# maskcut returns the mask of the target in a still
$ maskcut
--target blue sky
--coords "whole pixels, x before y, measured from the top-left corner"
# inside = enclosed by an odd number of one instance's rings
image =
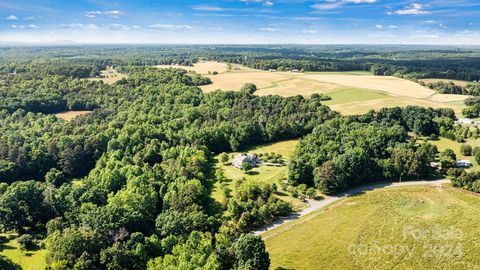
[[[157,1],[137,0],[133,1],[85,0],[70,1],[48,0],[0,0],[0,41],[39,43],[70,41],[81,43],[207,43],[242,44],[267,43],[334,44],[455,44],[461,45],[480,44],[480,0],[434,0],[420,1],[364,0],[320,0],[316,1],[294,0],[260,0],[172,1]]]

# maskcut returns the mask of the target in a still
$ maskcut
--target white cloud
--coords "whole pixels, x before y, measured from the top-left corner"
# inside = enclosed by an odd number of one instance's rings
[[[417,15],[427,14],[431,13],[425,10],[424,9],[424,5],[416,3],[414,3],[405,7],[404,9],[395,11],[393,13],[400,15]],[[391,12],[386,13],[391,16],[392,12]]]
[[[152,29],[166,30],[170,30],[187,29],[193,29],[193,27],[189,25],[181,25],[163,24],[155,24],[147,26]]]
[[[36,29],[41,28],[37,25],[33,24],[30,24],[26,25],[11,25],[11,28],[16,29]]]
[[[324,0],[325,3],[317,4],[312,5],[311,7],[318,10],[326,10],[335,9],[343,6],[348,3],[360,4],[365,3],[374,3],[378,0]]]
[[[5,19],[9,21],[15,21],[19,19],[14,15],[13,14],[11,15],[6,17]]]
[[[108,27],[107,28],[111,30],[121,30],[126,31],[131,29],[127,26],[122,24],[110,24],[106,26]]]
[[[94,30],[98,29],[98,26],[94,24],[89,24],[77,23],[74,23],[70,24],[62,24],[59,26],[60,28],[71,29],[81,29]]]
[[[388,28],[392,29],[396,29],[399,27],[395,25],[389,25]]]
[[[195,5],[190,7],[194,10],[201,11],[222,11],[225,9],[217,6],[203,5]]]
[[[41,18],[37,16],[27,16],[29,17],[25,17],[24,20],[27,21],[31,21]]]
[[[433,39],[438,39],[439,37],[438,35],[434,34],[415,34],[417,35],[412,35],[412,38],[418,38]]]
[[[260,27],[259,29],[260,31],[269,32],[276,32],[280,30],[279,28],[267,27]]]
[[[307,29],[300,31],[304,34],[315,34],[319,32],[316,30],[310,29]]]
[[[376,27],[375,28],[379,29],[383,29],[383,25],[378,24],[374,26]]]
[[[273,2],[269,1],[265,1],[263,4],[263,6],[270,7],[272,7],[274,5]]]
[[[92,18],[94,18],[100,15],[103,15],[108,16],[114,19],[116,19],[121,18],[119,17],[125,13],[123,12],[118,10],[114,10],[100,11],[96,10],[98,11],[88,11],[85,13],[85,17]]]
[[[130,27],[132,28],[130,29],[138,30],[142,28],[138,25],[134,25]]]

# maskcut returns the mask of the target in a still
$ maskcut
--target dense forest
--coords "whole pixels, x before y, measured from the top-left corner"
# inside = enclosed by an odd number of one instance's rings
[[[477,62],[466,69],[442,58],[465,56],[465,61],[474,61],[480,54],[474,49],[407,48],[397,47],[385,50],[376,47],[320,46],[176,46],[76,46],[72,47],[34,47],[0,48],[0,228],[2,232],[17,232],[28,247],[39,245],[47,250],[47,261],[50,269],[268,269],[271,261],[261,238],[247,232],[291,213],[292,205],[275,197],[277,186],[245,180],[236,182],[236,191],[223,206],[211,199],[212,184],[225,176],[214,169],[214,155],[222,152],[239,151],[253,145],[295,138],[302,138],[288,166],[288,185],[314,187],[327,194],[334,194],[353,186],[384,179],[415,179],[432,173],[430,162],[437,158],[437,150],[433,145],[416,141],[410,134],[434,138],[442,136],[459,140],[473,135],[453,125],[455,117],[453,110],[415,107],[391,108],[356,116],[342,116],[321,104],[328,97],[321,95],[284,97],[255,95],[256,86],[247,83],[240,91],[219,91],[203,93],[198,86],[210,83],[209,79],[180,69],[158,69],[150,66],[160,64],[190,65],[201,59],[228,61],[262,69],[345,70],[370,70],[378,75],[444,76],[436,70],[449,70],[444,77],[470,80],[478,77]],[[84,79],[96,76],[108,66],[112,66],[128,76],[111,85]],[[55,113],[69,110],[93,110],[88,114],[67,121],[56,117]],[[461,185],[477,191],[477,184],[470,180],[476,177],[457,172]],[[480,108],[478,97],[467,99],[471,108]],[[0,256],[0,266],[7,270],[11,262]],[[444,153],[444,164],[454,159]]]
[[[430,162],[434,161],[437,153],[436,147],[428,143],[416,144],[414,140],[410,140],[407,131],[426,136],[437,135],[443,130],[453,128],[454,111],[447,109],[438,110],[419,107],[407,107],[405,108],[387,108],[361,116],[335,118],[314,128],[311,134],[304,137],[300,142],[289,165],[289,182],[294,185],[303,184],[314,186],[323,192],[328,194],[337,193],[343,190],[369,182],[392,179],[406,179],[410,177],[416,179],[426,176],[431,172]]]
[[[54,47],[0,47],[0,80],[5,73],[17,70],[17,72],[34,71],[37,75],[52,74],[67,75],[82,78],[97,74],[105,66],[147,66],[163,64],[170,64],[191,65],[200,59],[213,60],[242,64],[254,68],[266,70],[270,69],[285,70],[297,69],[307,71],[349,71],[364,70],[380,76],[391,75],[413,80],[424,78],[437,78],[454,79],[470,81],[480,80],[480,49],[474,48],[427,46],[391,46],[307,45],[264,45],[260,46],[248,45],[239,46],[225,45],[156,46],[134,45],[114,46],[76,46]]]
[[[60,75],[50,75],[39,79],[34,76],[19,76],[2,87],[11,98],[3,100],[5,105],[0,115],[0,177],[2,184],[0,191],[0,223],[2,230],[32,234],[39,238],[45,237],[49,265],[54,269],[194,269],[201,267],[208,269],[267,269],[269,264],[262,239],[243,233],[290,211],[290,205],[273,197],[275,187],[245,182],[227,206],[231,215],[223,217],[209,198],[209,188],[215,179],[213,168],[213,153],[242,149],[249,145],[303,136],[316,126],[338,115],[321,104],[321,97],[316,95],[308,99],[298,96],[287,98],[276,96],[257,97],[249,91],[202,93],[192,78],[185,71],[173,69],[163,70],[147,67],[131,69],[129,76],[112,86]],[[74,102],[95,109],[91,114],[67,122],[47,113],[63,110]]]

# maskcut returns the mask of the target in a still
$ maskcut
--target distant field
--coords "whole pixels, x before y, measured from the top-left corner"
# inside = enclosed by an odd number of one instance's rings
[[[212,80],[212,84],[201,86],[202,91],[207,92],[218,90],[238,90],[246,83],[254,83],[258,89],[256,94],[261,96],[267,95],[293,96],[298,95],[309,96],[315,93],[322,93],[331,96],[332,100],[323,103],[344,114],[361,114],[373,109],[376,110],[387,107],[414,105],[437,108],[452,108],[460,117],[462,108],[464,108],[463,101],[468,96],[454,95],[441,95],[432,90],[411,81],[389,76],[373,76],[370,72],[364,71],[338,72],[308,72],[304,73],[282,72],[270,72],[234,65],[231,70],[227,70],[227,64],[215,62],[199,62],[192,67],[172,66],[158,66],[162,67],[175,67],[182,68],[206,75]],[[207,74],[215,70],[220,73],[216,75]]]
[[[250,174],[246,174],[241,170],[236,168],[231,165],[231,157],[229,163],[224,165],[220,163],[218,166],[223,169],[227,178],[233,180],[227,184],[233,191],[234,187],[233,183],[237,180],[242,178],[251,179],[259,182],[274,183],[278,185],[278,181],[287,176],[288,167],[286,166],[279,167],[271,166],[261,166],[252,169]],[[298,142],[298,140],[290,140],[276,143],[253,147],[242,152],[255,153],[269,153],[273,152],[277,154],[280,154],[288,161]],[[282,191],[285,195],[277,196],[282,199],[291,202],[293,206],[299,208],[304,206],[304,203],[299,200],[288,195],[286,192]],[[223,201],[223,194],[218,181],[213,188],[212,196],[216,201],[221,202]],[[232,157],[239,153],[236,152],[228,154]]]
[[[53,114],[57,117],[66,120],[70,120],[80,115],[85,115],[90,113],[93,111],[86,110],[82,111],[70,111]]]
[[[420,81],[427,83],[440,82],[438,81],[449,83],[449,82],[453,82],[456,85],[461,86],[465,86],[469,83],[471,82],[467,81],[457,80],[444,79],[440,79],[431,78],[427,79],[421,79]]]
[[[45,258],[46,254],[46,250],[42,249],[37,250],[33,251],[21,251],[14,237],[10,241],[5,244],[0,246],[0,255],[3,255],[10,259],[13,262],[21,266],[22,270],[44,270],[46,267],[46,263]],[[10,237],[14,236],[11,234],[1,234],[1,235]]]
[[[271,260],[271,269],[449,269],[478,269],[480,265],[480,246],[477,239],[480,234],[480,217],[480,196],[448,187],[426,186],[424,187],[404,187],[370,191],[364,194],[345,199],[323,210],[318,211],[263,234]]]
[[[219,73],[223,73],[228,71],[228,66],[226,63],[222,63],[213,61],[201,61],[197,63],[196,63],[192,66],[170,65],[158,65],[155,67],[162,68],[179,68],[183,69],[200,74],[205,74],[212,73],[215,71]],[[240,65],[232,65],[232,69],[243,70],[249,68],[238,66]]]
[[[102,81],[107,84],[113,84],[119,80],[126,77],[126,75],[118,72],[114,69],[109,69],[101,71],[101,76],[102,74],[103,78],[91,78],[88,80],[97,81]]]

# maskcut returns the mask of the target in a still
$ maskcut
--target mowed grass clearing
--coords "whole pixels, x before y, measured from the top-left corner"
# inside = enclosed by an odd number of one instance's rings
[[[480,196],[444,186],[422,186],[393,188],[370,191],[362,195],[347,198],[322,210],[318,211],[294,221],[296,225],[290,222],[262,235],[266,242],[266,246],[272,262],[271,269],[477,269],[480,265],[480,246],[478,242],[480,215]]]
[[[473,147],[480,146],[480,139],[467,139],[465,143],[461,143],[448,139],[442,137],[438,139],[440,140],[432,141],[428,141],[432,144],[436,145],[439,151],[441,152],[447,150],[445,149],[450,149],[454,151],[458,160],[467,160],[471,161],[473,165],[471,169],[469,170],[473,170],[476,171],[480,170],[480,165],[476,162],[474,157],[472,156],[465,156],[461,154],[460,149],[461,145],[464,144],[468,144],[472,146]]]
[[[89,78],[89,80],[96,81],[102,81],[103,83],[110,84],[110,85],[126,77],[126,75],[119,72],[112,68],[107,68],[109,69],[103,70],[102,69],[101,74],[102,78]]]
[[[85,115],[90,113],[93,111],[88,110],[84,110],[82,111],[69,111],[57,113],[53,114],[57,117],[68,121],[71,120],[76,117],[81,115]]]
[[[15,235],[11,234],[0,234],[0,235],[9,237],[10,241],[0,246],[0,254],[8,258],[13,262],[17,264],[24,270],[44,270],[46,267],[46,249],[40,249],[32,251],[22,251],[16,241]]]
[[[252,147],[244,151],[229,153],[230,159],[228,163],[224,164],[217,163],[217,168],[223,169],[226,177],[232,181],[228,182],[227,185],[232,191],[232,195],[235,193],[234,186],[235,181],[244,178],[248,180],[252,180],[256,182],[260,182],[272,184],[275,183],[279,189],[278,197],[286,201],[291,202],[293,206],[297,209],[305,206],[305,203],[291,196],[285,191],[280,188],[278,183],[287,176],[288,166],[283,166],[279,167],[273,166],[261,166],[253,168],[248,174],[241,170],[231,165],[232,157],[242,152],[255,153],[259,154],[262,153],[269,153],[273,152],[277,154],[281,154],[287,163],[295,148],[298,143],[298,140],[289,140],[280,142],[269,144]],[[212,191],[212,196],[216,201],[220,203],[224,201],[224,196],[219,182],[216,182]]]

